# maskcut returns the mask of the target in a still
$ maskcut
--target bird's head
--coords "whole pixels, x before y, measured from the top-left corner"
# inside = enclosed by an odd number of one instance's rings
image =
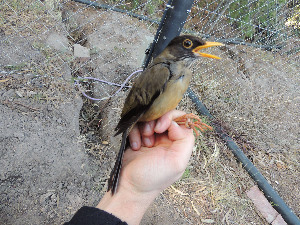
[[[190,35],[184,35],[176,37],[168,44],[167,48],[169,53],[179,60],[190,59],[195,59],[199,57],[205,57],[217,59],[220,59],[220,57],[213,55],[201,52],[203,48],[204,49],[209,47],[218,46],[223,46],[224,44],[217,42],[209,42],[205,41],[200,38]]]

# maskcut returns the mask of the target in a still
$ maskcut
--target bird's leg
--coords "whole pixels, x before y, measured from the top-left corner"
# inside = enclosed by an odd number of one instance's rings
[[[214,129],[210,126],[202,122],[202,120],[196,115],[192,113],[188,114],[186,114],[182,116],[175,119],[174,120],[177,124],[182,125],[184,125],[189,128],[193,129],[197,137],[199,134],[196,128],[197,128],[202,132],[204,132],[206,130],[212,130]]]

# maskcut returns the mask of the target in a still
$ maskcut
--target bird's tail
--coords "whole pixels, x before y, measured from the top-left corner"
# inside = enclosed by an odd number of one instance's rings
[[[111,190],[112,195],[116,193],[117,188],[119,180],[120,173],[122,165],[123,156],[125,151],[127,147],[128,141],[127,142],[128,133],[128,129],[127,129],[123,132],[122,136],[122,140],[120,149],[118,154],[116,160],[113,170],[111,172],[110,177],[108,183],[108,190],[106,191],[110,191]]]

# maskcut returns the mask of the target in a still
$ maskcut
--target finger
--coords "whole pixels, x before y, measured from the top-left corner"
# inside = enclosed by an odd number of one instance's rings
[[[173,141],[171,141],[168,137],[168,136],[167,132],[160,134],[156,134],[155,137],[155,141],[154,146],[160,146],[168,148],[169,147],[172,145]]]
[[[172,161],[174,164],[173,167],[176,171],[177,170],[179,174],[183,173],[187,165],[193,150],[195,139],[192,129],[189,129],[184,126],[180,126],[175,122],[173,120],[168,130],[168,135],[170,140],[174,140],[171,148],[174,154],[175,151],[177,153],[172,155],[177,159]]]
[[[171,123],[174,119],[186,114],[185,112],[177,110],[172,110],[165,114],[157,120],[154,130],[157,133],[162,133],[164,132],[170,127]]]
[[[141,136],[140,131],[138,127],[138,125],[135,125],[131,130],[129,134],[129,139],[130,145],[133,151],[134,150],[139,150],[141,147]]]
[[[194,137],[192,129],[188,128],[185,126],[184,125],[180,126],[174,121],[171,121],[171,123],[168,129],[168,135],[170,140],[175,141],[189,139],[193,137]]]
[[[152,136],[142,136],[143,145],[146,147],[153,147],[155,142],[155,138],[154,135],[150,135]]]
[[[156,122],[157,121],[148,121],[150,122],[146,122],[142,124],[140,132],[141,132],[142,136],[152,136],[154,133],[154,129]]]

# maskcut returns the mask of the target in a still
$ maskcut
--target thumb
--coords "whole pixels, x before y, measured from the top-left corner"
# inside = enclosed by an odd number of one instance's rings
[[[194,140],[193,130],[185,127],[184,125],[180,126],[174,121],[172,121],[168,129],[168,135],[170,140],[175,141],[184,140],[188,142],[192,140],[190,139],[193,139],[192,142],[194,142]]]
[[[173,168],[174,168],[182,174],[184,171],[192,154],[195,139],[193,134],[193,130],[189,129],[184,126],[179,126],[176,122],[172,121],[170,126],[168,129],[168,133],[169,139],[174,142],[170,148],[171,150],[172,148],[172,156],[175,157]]]

